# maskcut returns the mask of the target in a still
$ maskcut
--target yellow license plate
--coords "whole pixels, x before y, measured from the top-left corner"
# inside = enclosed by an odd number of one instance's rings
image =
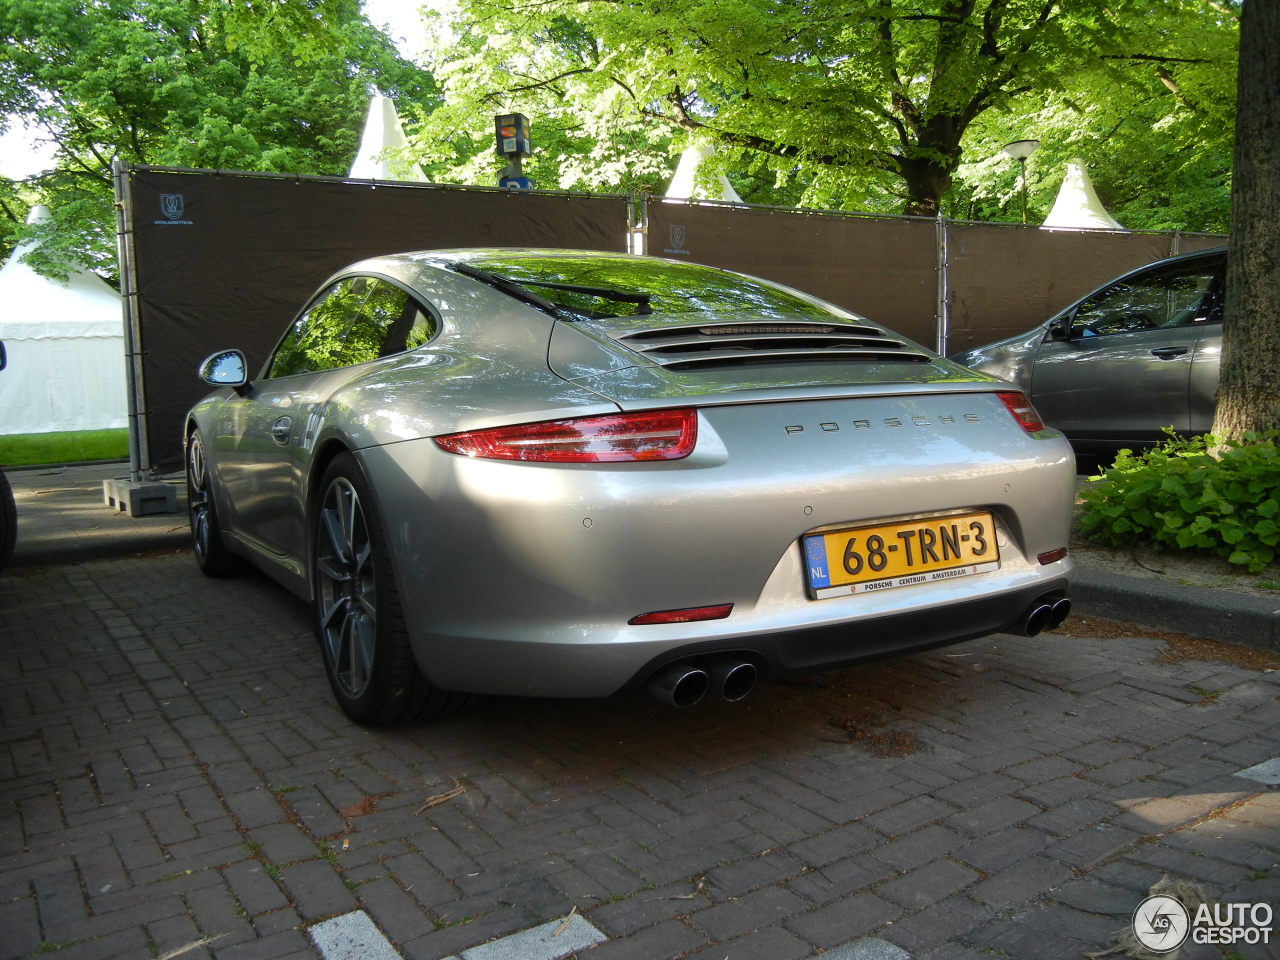
[[[999,552],[993,515],[984,512],[846,529],[807,535],[803,540],[808,585],[812,596],[818,599],[929,583],[984,573],[999,568]]]

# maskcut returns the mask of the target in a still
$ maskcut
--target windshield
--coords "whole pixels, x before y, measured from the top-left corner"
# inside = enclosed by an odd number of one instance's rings
[[[749,278],[695,264],[668,261],[573,255],[548,257],[484,256],[471,258],[456,267],[466,274],[465,266],[480,269],[495,279],[518,283],[531,294],[572,315],[566,319],[620,317],[651,313],[717,320],[746,311],[761,319],[804,320],[829,323],[843,320],[798,297]]]

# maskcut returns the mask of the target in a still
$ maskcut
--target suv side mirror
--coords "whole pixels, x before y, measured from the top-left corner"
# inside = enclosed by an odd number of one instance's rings
[[[6,353],[3,341],[0,341],[0,371],[5,368],[7,361]]]
[[[1070,338],[1072,328],[1075,315],[1075,311],[1067,311],[1051,320],[1048,326],[1049,336],[1055,340],[1065,340]]]

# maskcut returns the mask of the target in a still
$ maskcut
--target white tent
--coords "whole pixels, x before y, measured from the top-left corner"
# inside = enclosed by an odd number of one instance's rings
[[[427,177],[417,164],[412,164],[407,168],[388,157],[388,152],[407,146],[407,139],[393,101],[376,93],[372,96],[358,152],[348,173],[351,178],[427,182]]]
[[[1099,199],[1088,175],[1083,160],[1078,159],[1068,164],[1067,171],[1053,206],[1042,226],[1052,228],[1099,228],[1115,230],[1126,229],[1108,213]]]
[[[718,171],[712,176],[715,186],[715,191],[709,191],[696,183],[697,170],[702,163],[713,154],[713,148],[703,145],[694,145],[683,151],[671,182],[665,194],[666,199],[716,200],[742,203],[742,200],[723,172]]]
[[[75,272],[65,283],[45,278],[21,260],[33,244],[20,244],[0,270],[0,339],[4,342],[8,358],[7,368],[0,372],[0,435],[127,427],[127,389],[122,312],[118,292],[86,268]],[[48,218],[48,209],[38,206],[32,209],[29,223]]]

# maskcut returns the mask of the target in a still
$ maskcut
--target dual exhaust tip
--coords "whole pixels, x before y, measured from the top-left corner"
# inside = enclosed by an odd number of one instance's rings
[[[1033,637],[1045,631],[1054,629],[1063,623],[1070,613],[1072,606],[1070,599],[1048,595],[1037,600],[1025,613],[1018,630],[1022,635]]]
[[[758,678],[758,670],[753,663],[735,657],[725,656],[695,663],[687,661],[676,662],[665,667],[649,682],[648,691],[662,702],[679,707],[693,706],[711,692],[723,700],[731,702],[741,700],[751,692]]]
[[[679,707],[691,707],[712,692],[722,700],[733,702],[745,698],[755,686],[759,673],[754,663],[731,656],[722,656],[700,661],[678,661],[663,668],[648,684],[649,693],[662,702]],[[1069,599],[1050,594],[1038,599],[1025,612],[1017,629],[1022,635],[1031,637],[1056,628],[1070,615],[1072,605]]]

